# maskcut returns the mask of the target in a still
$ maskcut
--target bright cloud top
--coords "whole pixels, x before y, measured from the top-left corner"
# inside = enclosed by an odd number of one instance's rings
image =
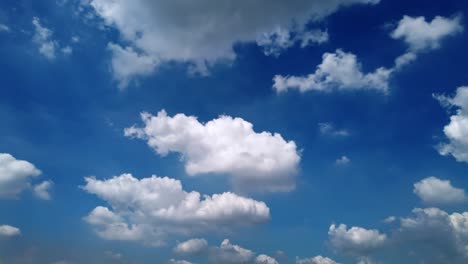
[[[296,264],[338,264],[338,263],[331,259],[326,257],[320,256],[314,256],[316,257],[300,259],[296,259]]]
[[[262,255],[258,255],[255,260],[255,264],[279,264],[279,262],[275,259],[274,258],[264,254],[260,254]]]
[[[274,32],[276,28],[283,28],[289,37],[290,30],[300,32],[302,42],[307,44],[311,41],[320,42],[325,36],[308,36],[308,31],[304,30],[306,23],[311,20],[318,21],[333,13],[340,8],[356,4],[377,4],[380,0],[346,0],[324,1],[315,0],[309,1],[296,0],[286,2],[278,0],[272,1],[261,0],[252,2],[226,1],[216,4],[206,0],[195,3],[188,1],[172,1],[165,3],[148,0],[139,0],[135,1],[125,0],[118,1],[108,0],[83,1],[109,26],[116,28],[126,42],[140,51],[136,58],[158,62],[150,66],[152,71],[159,63],[170,61],[189,63],[193,71],[203,74],[208,74],[208,66],[218,62],[231,61],[236,57],[234,47],[235,43],[250,42],[255,42],[262,34]],[[140,68],[142,63],[137,60],[132,60],[126,65],[127,69],[114,71],[115,78],[119,80],[123,79],[127,82],[133,77],[147,74],[149,67]],[[122,60],[121,53],[113,53],[113,60]],[[124,76],[119,74],[123,72],[130,73]],[[126,83],[120,83],[123,88]],[[286,44],[279,42],[280,46]]]
[[[457,161],[464,162],[468,162],[468,87],[459,87],[454,97],[436,96],[436,97],[442,104],[444,106],[451,108],[456,108],[456,113],[450,117],[450,123],[444,127],[443,131],[448,140],[448,143],[442,143],[439,147],[440,154],[445,155],[452,155]]]
[[[186,172],[190,175],[213,173],[231,174],[234,186],[238,189],[253,191],[289,191],[295,188],[295,180],[300,160],[300,156],[294,141],[285,141],[280,134],[265,132],[258,133],[253,130],[253,124],[242,119],[228,116],[221,116],[204,124],[199,122],[196,117],[178,114],[173,117],[168,116],[164,109],[155,116],[145,112],[141,116],[145,126],[140,128],[135,126],[125,129],[125,135],[147,140],[149,146],[155,150],[158,154],[164,156],[171,152],[179,152],[185,161]]]
[[[207,241],[204,239],[191,239],[184,242],[179,243],[174,249],[173,251],[178,254],[197,254],[202,252],[207,249],[208,245]]]
[[[89,224],[95,227],[98,235],[105,239],[115,240],[141,241],[147,244],[158,246],[164,244],[165,237],[169,234],[189,234],[210,229],[218,230],[227,229],[237,225],[247,225],[263,223],[270,219],[270,211],[265,203],[231,193],[215,194],[211,196],[206,195],[202,197],[200,193],[194,191],[190,192],[183,191],[181,181],[165,177],[164,178],[153,176],[149,178],[137,179],[130,174],[124,174],[105,180],[98,180],[94,178],[85,178],[87,184],[82,188],[92,194],[96,195],[107,202],[112,209],[100,206],[96,207],[85,219]]]
[[[385,234],[381,234],[378,230],[371,230],[359,227],[352,227],[348,229],[346,225],[342,224],[337,226],[333,224],[330,227],[328,232],[329,236],[330,243],[334,248],[340,252],[354,256],[362,257],[366,257],[374,251],[382,247],[387,240],[387,236]]]
[[[414,184],[414,193],[424,202],[428,204],[435,205],[443,205],[460,203],[468,200],[464,190],[459,188],[454,187],[449,180],[442,180],[435,177],[428,177]]]

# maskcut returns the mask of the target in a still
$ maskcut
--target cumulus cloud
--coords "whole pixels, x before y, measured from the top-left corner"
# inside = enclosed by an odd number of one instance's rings
[[[91,177],[85,178],[87,184],[81,188],[88,192],[96,195],[108,203],[112,209],[101,206],[96,207],[84,220],[93,226],[100,237],[110,240],[140,241],[148,245],[159,246],[163,245],[167,236],[171,234],[179,234],[186,235],[209,230],[219,231],[228,230],[235,226],[249,225],[263,223],[269,220],[270,212],[265,203],[228,192],[219,194],[201,196],[197,191],[187,192],[183,190],[181,182],[172,178],[154,176],[140,180],[135,178],[130,174],[124,174],[105,180],[98,180]]]
[[[464,162],[468,162],[468,87],[459,87],[454,97],[449,97],[441,95],[436,96],[443,106],[456,109],[456,112],[450,118],[449,124],[444,127],[443,131],[448,140],[448,143],[443,143],[439,145],[438,150],[441,155],[452,155],[457,161]]]
[[[459,188],[454,187],[449,180],[442,180],[435,177],[428,177],[414,184],[414,188],[413,192],[424,202],[428,204],[435,205],[446,205],[460,203],[466,201],[467,199],[466,195],[464,190]]]
[[[164,3],[147,0],[132,1],[128,0],[117,1],[107,0],[84,1],[105,24],[117,29],[126,43],[139,52],[137,56],[149,56],[159,64],[165,62],[174,62],[185,63],[193,66],[195,71],[206,72],[208,67],[216,63],[235,60],[236,55],[234,49],[236,43],[254,42],[265,33],[273,32],[277,28],[283,28],[289,32],[306,32],[305,26],[309,21],[320,21],[340,8],[358,4],[377,4],[380,0],[343,0],[325,1],[315,0],[309,1],[297,0],[284,2],[280,0],[270,1],[265,0],[250,2],[228,1],[215,4],[207,0],[194,2],[181,0]],[[320,37],[312,36],[305,36],[301,39],[307,44],[311,41],[319,42]],[[127,78],[142,75],[137,71],[133,71]],[[148,68],[142,70],[145,75]],[[127,85],[123,82],[121,86]]]
[[[273,89],[278,93],[285,92],[291,89],[296,89],[301,92],[305,92],[313,90],[317,91],[346,90],[358,90],[360,89],[375,90],[386,93],[388,89],[388,82],[393,69],[381,67],[372,72],[364,73],[360,62],[358,62],[356,55],[339,49],[332,53],[324,53],[322,57],[322,63],[318,65],[316,71],[306,76],[290,76],[276,75],[273,79]]]
[[[209,259],[210,263],[237,263],[239,264],[244,263],[248,263],[252,261],[255,255],[254,251],[249,250],[237,245],[232,244],[228,239],[224,239],[219,247],[215,247],[211,248]]]
[[[0,225],[0,237],[10,237],[17,236],[21,234],[20,229],[9,225]]]
[[[358,257],[362,259],[368,257],[375,251],[380,248],[385,244],[387,240],[387,236],[385,234],[381,234],[378,230],[372,229],[371,230],[359,227],[352,227],[348,229],[346,225],[342,224],[337,226],[334,224],[330,226],[328,234],[330,243],[333,248],[338,251],[349,255]]]
[[[301,259],[297,258],[296,260],[296,264],[339,264],[333,260],[329,258],[325,257],[319,255],[311,258],[307,258]]]
[[[18,160],[10,154],[4,153],[0,153],[0,198],[15,198],[24,190],[30,187],[31,183],[30,184],[31,179],[36,177],[40,175],[41,171],[35,167],[32,163],[24,160]]]
[[[228,116],[221,116],[206,123],[200,123],[196,117],[179,114],[169,117],[163,109],[155,116],[144,112],[141,117],[145,126],[141,127],[133,126],[125,129],[125,135],[145,140],[159,155],[164,156],[171,152],[177,152],[181,154],[185,164],[185,169],[189,176],[201,174],[212,174],[217,173],[230,175],[235,188],[250,191],[289,191],[295,188],[295,180],[300,160],[299,152],[294,141],[287,141],[278,133],[263,132],[259,133],[255,132],[252,124],[240,118],[235,118]]]
[[[410,51],[419,51],[439,48],[443,39],[449,36],[455,35],[463,31],[463,27],[461,24],[461,17],[457,16],[452,18],[448,18],[437,16],[431,21],[426,21],[426,18],[421,16],[417,17],[404,16],[399,22],[395,30],[391,33],[391,37],[395,39],[403,39],[408,44]]]
[[[174,249],[173,251],[178,254],[197,254],[202,252],[206,250],[208,246],[207,240],[203,239],[191,239],[184,242],[179,243]]]
[[[45,200],[49,200],[51,199],[50,190],[53,186],[53,182],[49,180],[50,181],[45,181],[41,183],[36,185],[33,189],[35,195],[39,198]]]
[[[263,254],[259,255],[258,255],[255,260],[255,264],[279,264],[277,260],[267,255]]]
[[[389,88],[389,83],[390,79],[394,73],[415,60],[416,60],[418,53],[439,48],[443,39],[449,36],[455,35],[463,30],[460,17],[448,18],[437,16],[430,22],[426,22],[425,17],[413,17],[405,16],[399,22],[397,27],[391,32],[390,36],[394,39],[403,39],[408,45],[408,51],[399,56],[395,60],[395,65],[389,68],[385,67],[379,67],[375,71],[366,73],[362,72],[362,67],[355,54],[345,52],[339,49],[332,53],[324,53],[322,57],[322,63],[318,65],[316,71],[306,76],[292,76],[276,75],[273,79],[273,89],[278,93],[285,92],[292,89],[300,90],[300,92],[313,91],[352,90],[362,89],[382,91],[385,95]]]

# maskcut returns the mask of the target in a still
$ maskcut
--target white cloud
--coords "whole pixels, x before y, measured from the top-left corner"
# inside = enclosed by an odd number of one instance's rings
[[[318,124],[319,130],[322,135],[327,135],[341,137],[345,137],[350,135],[350,134],[347,130],[343,129],[336,129],[334,125],[331,123],[326,122],[324,123],[320,123]]]
[[[441,155],[452,155],[457,161],[464,162],[468,162],[468,87],[459,87],[456,92],[456,95],[452,98],[444,96],[436,96],[443,106],[456,108],[456,113],[450,117],[450,123],[444,127],[444,132],[449,142],[440,144],[438,150]]]
[[[448,18],[437,16],[430,22],[426,22],[425,17],[414,17],[404,16],[394,31],[391,32],[390,36],[395,39],[402,39],[407,43],[409,47],[408,51],[396,58],[394,66],[390,68],[382,67],[377,68],[374,72],[364,73],[361,69],[362,67],[354,54],[345,52],[339,49],[334,53],[324,53],[322,57],[322,63],[318,65],[316,71],[306,76],[290,76],[276,75],[273,79],[273,89],[278,93],[287,91],[291,89],[296,89],[301,92],[312,91],[353,90],[361,89],[376,90],[386,93],[389,88],[389,81],[395,71],[401,70],[405,66],[417,59],[417,54],[423,51],[435,49],[439,48],[442,40],[447,37],[460,33],[463,29],[460,17]]]
[[[428,177],[414,184],[414,188],[413,192],[424,202],[428,204],[435,205],[443,205],[460,203],[468,200],[464,190],[459,188],[454,187],[449,180],[442,180],[435,177]]]
[[[296,0],[287,2],[279,0],[272,1],[264,0],[251,2],[231,1],[214,4],[208,0],[198,1],[194,3],[187,1],[177,1],[163,2],[147,0],[124,0],[118,1],[106,0],[85,1],[106,24],[117,29],[125,41],[134,48],[139,51],[138,56],[148,56],[158,63],[165,62],[176,62],[192,64],[197,71],[206,71],[208,66],[216,63],[235,60],[236,55],[233,47],[237,43],[255,42],[261,34],[274,31],[278,27],[293,31],[303,32],[306,23],[323,19],[340,8],[358,4],[377,4],[380,0],[340,0],[328,1],[314,0],[310,1]],[[128,78],[141,75],[139,71],[132,71]],[[149,69],[143,68],[143,75],[147,73]],[[123,82],[121,86],[127,85]]]
[[[315,72],[306,76],[288,76],[276,75],[273,79],[274,83],[272,88],[278,93],[287,91],[290,89],[296,89],[302,92],[314,90],[317,91],[331,91],[336,89],[343,90],[351,90],[366,89],[379,91],[386,93],[388,89],[388,81],[393,70],[382,67],[378,68],[374,72],[366,73],[362,72],[361,65],[357,60],[356,55],[338,49],[335,53],[325,53],[322,57],[322,63],[318,65]]]
[[[437,16],[431,21],[429,23],[423,16],[417,17],[404,16],[399,22],[397,28],[391,33],[391,37],[395,39],[403,39],[409,46],[410,50],[414,52],[424,50],[435,49],[439,48],[442,40],[447,37],[455,35],[463,31],[463,27],[461,24],[461,17],[457,16],[452,18],[448,18]]]
[[[338,263],[331,259],[326,257],[320,256],[314,256],[316,257],[301,259],[296,259],[296,264],[338,264]]]
[[[25,189],[29,188],[31,179],[40,175],[41,171],[35,167],[32,163],[22,160],[18,160],[11,155],[6,153],[0,153],[0,198],[15,198]]]
[[[347,165],[352,162],[351,161],[347,156],[343,156],[339,158],[335,161],[335,164],[338,166],[343,166]]]
[[[73,52],[73,51],[72,47],[68,46],[64,46],[66,47],[61,48],[61,52],[65,55],[67,56],[72,54]]]
[[[290,32],[290,29],[278,27],[271,32],[261,34],[257,39],[257,45],[261,47],[266,57],[271,55],[277,57],[285,50],[293,46],[296,42],[300,42],[301,49],[310,45],[315,44],[320,44],[324,43],[328,41],[329,36],[327,31],[314,30],[310,31],[298,32]]]
[[[179,243],[174,249],[173,251],[178,254],[198,254],[206,250],[208,246],[207,240],[203,239],[191,239],[184,242]]]
[[[32,20],[32,25],[33,23],[35,29],[35,33],[33,37],[33,41],[38,45],[39,52],[43,55],[48,59],[53,60],[51,59],[55,59],[55,52],[58,47],[58,42],[52,39],[51,39],[53,32],[49,29],[41,25],[39,18],[35,17]]]
[[[385,223],[392,223],[396,221],[398,219],[394,216],[390,216],[386,218],[382,221]]]
[[[259,255],[258,255],[255,260],[255,264],[279,264],[277,260],[267,255],[263,254]]]
[[[173,117],[168,116],[164,109],[155,116],[145,112],[141,116],[145,127],[139,128],[135,126],[125,129],[125,135],[147,140],[148,145],[156,151],[159,155],[164,156],[171,152],[179,152],[184,160],[186,172],[191,175],[218,173],[231,175],[234,188],[251,191],[289,191],[295,188],[295,180],[300,160],[300,156],[294,141],[285,141],[281,135],[277,133],[264,132],[258,133],[254,131],[252,124],[240,118],[233,118],[229,116],[221,116],[206,123],[200,123],[196,117],[178,114]]]
[[[191,264],[193,263],[185,260],[180,260],[170,259],[168,263],[171,264]]]
[[[45,200],[49,200],[51,199],[50,190],[53,186],[53,182],[49,180],[50,181],[45,181],[41,183],[34,186],[33,191],[34,189],[34,194],[39,198]]]
[[[10,237],[17,236],[21,234],[20,229],[17,228],[12,226],[6,225],[0,225],[0,237]]]
[[[339,226],[333,225],[330,226],[328,234],[330,243],[333,248],[340,252],[354,256],[360,257],[367,257],[375,251],[383,246],[387,240],[387,236],[374,229],[370,230],[359,227],[352,227],[348,229],[346,225],[340,224]]]
[[[254,258],[255,254],[254,252],[248,249],[243,248],[237,245],[232,244],[228,239],[225,239],[219,247],[215,247],[211,249],[209,258],[211,263],[238,263],[240,264],[245,263],[249,263]]]
[[[200,193],[194,191],[190,192],[183,191],[181,181],[165,177],[163,178],[154,176],[138,180],[130,174],[124,174],[105,180],[98,180],[94,178],[85,178],[87,184],[82,188],[92,194],[96,195],[107,202],[112,208],[98,206],[84,219],[95,228],[99,236],[105,239],[116,240],[141,241],[146,244],[156,246],[164,245],[166,236],[173,234],[181,234],[186,235],[211,230],[217,231],[228,230],[235,226],[256,224],[263,223],[269,220],[270,214],[269,208],[262,202],[227,192],[222,194],[206,195],[202,197]]]

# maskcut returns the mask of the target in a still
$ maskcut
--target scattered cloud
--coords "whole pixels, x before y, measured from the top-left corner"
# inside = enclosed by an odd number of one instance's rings
[[[452,108],[456,108],[456,113],[450,117],[450,123],[444,127],[444,133],[448,140],[448,143],[442,143],[438,146],[438,150],[441,155],[452,155],[457,161],[464,162],[468,162],[468,87],[459,87],[454,97],[449,97],[441,95],[434,96],[441,102],[444,107]]]
[[[33,190],[35,195],[39,198],[45,200],[49,200],[51,199],[50,190],[53,186],[53,182],[49,180],[48,180],[34,186]]]
[[[20,229],[9,225],[0,225],[0,237],[10,237],[17,236],[21,234]]]
[[[390,216],[386,218],[382,221],[385,223],[392,223],[396,221],[398,219],[394,216]]]
[[[255,254],[253,251],[249,250],[237,245],[232,244],[228,239],[225,239],[219,247],[215,247],[211,248],[209,259],[210,263],[226,263],[226,264],[230,263],[234,264],[235,263],[241,264],[242,263],[249,263],[254,258]]]
[[[325,123],[320,123],[318,124],[319,130],[322,135],[327,135],[339,137],[346,137],[350,135],[350,134],[347,130],[343,129],[336,129],[334,125],[332,123],[324,122]]]
[[[296,260],[296,264],[339,264],[333,260],[329,258],[325,257],[319,255],[311,258],[307,258],[301,259],[297,258]]]
[[[351,161],[347,156],[343,156],[339,158],[335,161],[335,164],[338,166],[343,166],[347,165],[352,162]]]
[[[277,260],[272,257],[269,256],[264,254],[260,254],[262,255],[258,255],[255,260],[255,264],[279,264]]]
[[[32,21],[35,31],[33,38],[34,43],[38,46],[39,53],[46,57],[47,59],[51,60],[55,59],[56,55],[56,49],[58,48],[58,44],[56,40],[51,39],[52,35],[53,35],[53,31],[43,26],[42,25],[39,19],[40,18],[34,17]]]
[[[98,235],[104,239],[113,240],[140,241],[148,245],[157,246],[164,245],[166,237],[171,234],[189,235],[195,233],[209,230],[216,231],[229,230],[233,227],[238,226],[264,223],[270,219],[270,211],[265,203],[227,192],[222,194],[202,195],[195,191],[189,192],[183,191],[181,181],[165,177],[164,178],[153,176],[148,178],[136,179],[130,174],[124,174],[105,180],[99,180],[90,177],[86,178],[86,185],[82,187],[86,191],[97,196],[105,201],[110,205],[111,209],[101,206],[97,207],[83,219],[95,228]]]
[[[173,250],[176,254],[188,254],[186,255],[198,254],[206,250],[208,246],[208,242],[204,239],[191,239],[184,242],[179,243]]]
[[[41,174],[41,171],[35,167],[32,163],[24,160],[18,160],[10,154],[4,153],[0,153],[0,198],[16,198],[24,190],[31,186],[31,179],[37,177]]]
[[[428,177],[414,184],[414,188],[413,192],[424,202],[430,205],[447,205],[459,203],[467,201],[467,197],[464,190],[459,188],[454,187],[449,180],[442,180],[435,177]]]
[[[276,75],[273,79],[273,89],[278,93],[285,92],[291,89],[296,89],[301,92],[305,92],[313,90],[318,91],[331,91],[336,89],[341,90],[358,90],[360,89],[375,90],[386,93],[388,89],[388,83],[392,70],[382,67],[378,68],[374,72],[366,73],[362,72],[362,67],[360,62],[358,62],[356,55],[339,49],[332,53],[324,53],[322,57],[322,63],[318,65],[315,72],[306,76],[290,76]]]
[[[306,32],[305,25],[311,21],[320,21],[341,8],[357,4],[377,4],[380,0],[365,0],[305,1],[297,0],[285,2],[278,0],[273,1],[262,0],[249,3],[239,2],[215,5],[210,1],[206,0],[190,4],[181,4],[176,2],[166,3],[160,3],[149,0],[133,1],[127,0],[119,1],[97,0],[83,1],[87,7],[91,7],[96,16],[101,18],[106,25],[117,29],[128,46],[120,49],[126,51],[131,50],[135,52],[135,57],[144,58],[152,62],[144,67],[140,67],[141,61],[137,60],[128,61],[138,64],[134,66],[128,65],[131,69],[123,82],[119,73],[119,69],[113,69],[117,80],[121,81],[120,87],[126,87],[133,78],[140,76],[144,76],[153,71],[160,63],[173,62],[188,64],[192,72],[207,74],[210,66],[217,63],[231,62],[237,57],[234,48],[235,44],[242,43],[256,42],[264,33],[274,32],[276,28],[297,32]],[[301,45],[308,45],[311,41],[319,42],[325,39],[324,35],[318,36],[312,32],[303,34]]]
[[[2,24],[0,22],[0,32],[10,32],[10,27],[6,26],[8,25]]]
[[[167,262],[170,264],[191,264],[193,263],[185,260],[179,260],[171,259]]]
[[[190,175],[217,173],[230,175],[235,188],[248,191],[258,191],[281,192],[290,191],[295,188],[295,180],[300,160],[300,154],[294,141],[287,141],[278,133],[263,132],[259,133],[255,132],[252,124],[240,118],[235,118],[228,116],[221,116],[206,123],[200,123],[196,117],[178,114],[173,117],[168,116],[163,109],[155,116],[148,113],[142,113],[141,117],[144,123],[142,128],[134,126],[125,129],[125,135],[145,140],[159,155],[164,156],[171,152],[177,152],[181,154],[185,164],[185,171]]]

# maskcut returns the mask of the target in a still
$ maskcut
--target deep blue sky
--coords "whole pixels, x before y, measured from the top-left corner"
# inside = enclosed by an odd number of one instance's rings
[[[28,253],[36,260],[30,263],[48,263],[67,258],[76,263],[100,263],[104,251],[120,252],[133,263],[163,263],[172,256],[171,249],[177,242],[191,237],[173,237],[164,248],[147,247],[133,242],[108,241],[98,237],[83,219],[92,209],[104,202],[79,187],[85,184],[83,177],[92,175],[102,179],[128,172],[140,179],[154,174],[180,179],[186,189],[211,194],[231,190],[224,177],[188,178],[177,152],[165,157],[158,156],[142,140],[132,140],[124,136],[123,129],[139,122],[139,112],[146,111],[155,114],[163,108],[171,115],[179,113],[197,116],[200,121],[206,122],[221,115],[240,117],[254,125],[254,130],[280,133],[286,140],[294,140],[301,151],[297,188],[293,192],[272,194],[248,194],[254,199],[264,201],[271,210],[271,221],[262,225],[237,229],[231,233],[215,232],[202,234],[211,244],[217,245],[225,238],[256,252],[274,255],[277,250],[284,250],[292,264],[295,256],[307,257],[322,254],[344,263],[352,263],[355,258],[336,253],[327,241],[329,224],[338,223],[388,231],[390,227],[381,221],[390,215],[407,216],[414,207],[426,207],[413,192],[413,183],[429,176],[450,180],[455,187],[468,188],[467,164],[439,154],[435,147],[446,139],[442,128],[450,121],[446,110],[432,97],[432,93],[453,95],[457,87],[468,84],[468,54],[466,50],[468,35],[464,32],[444,40],[440,48],[421,53],[416,60],[391,78],[389,93],[385,95],[378,91],[364,90],[301,93],[296,91],[278,94],[272,90],[273,75],[304,75],[314,72],[324,53],[340,49],[356,54],[365,73],[381,66],[392,67],[394,59],[408,49],[402,41],[389,38],[392,28],[404,15],[425,17],[430,20],[437,15],[448,17],[468,14],[468,4],[464,1],[398,1],[382,0],[380,4],[370,6],[358,5],[341,9],[322,21],[309,23],[309,27],[327,29],[330,36],[328,43],[301,48],[297,45],[285,51],[278,57],[266,56],[255,43],[242,43],[235,46],[237,57],[231,64],[217,64],[211,68],[209,77],[191,76],[183,64],[167,63],[149,76],[142,77],[123,90],[119,90],[110,70],[110,52],[106,47],[108,42],[124,42],[115,28],[101,29],[92,22],[86,22],[72,12],[77,5],[69,2],[62,6],[53,1],[8,0],[0,2],[0,23],[8,25],[10,31],[0,33],[0,151],[31,162],[43,172],[42,178],[53,180],[52,201],[41,201],[26,191],[17,199],[0,200],[0,223],[10,224],[21,228],[21,236],[7,240],[0,240],[0,263],[27,263]],[[53,30],[55,39],[62,43],[71,43],[70,38],[75,35],[81,37],[70,56],[57,56],[52,62],[41,55],[32,39],[34,29],[31,21],[34,16],[40,18],[42,25]],[[320,134],[319,123],[332,123],[336,129],[345,129],[350,133],[346,138]],[[444,208],[450,212],[467,210],[466,203]],[[352,161],[339,167],[334,161],[344,155]],[[462,25],[466,28],[466,19],[462,17]]]

